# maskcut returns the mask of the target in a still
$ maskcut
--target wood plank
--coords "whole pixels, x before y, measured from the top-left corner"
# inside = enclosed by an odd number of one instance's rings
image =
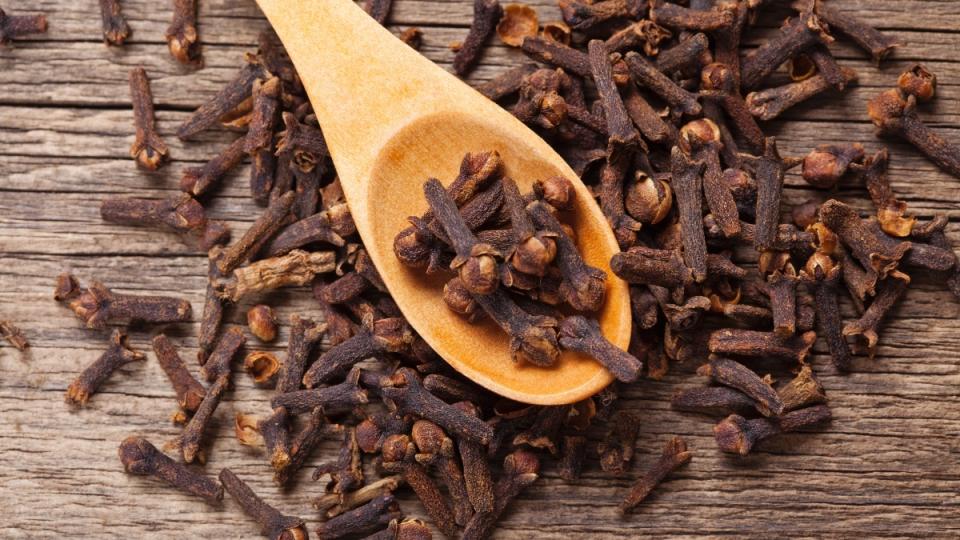
[[[28,9],[49,12],[51,32],[0,51],[0,283],[0,318],[11,318],[23,327],[34,346],[24,357],[0,345],[0,494],[6,502],[0,537],[158,538],[249,538],[258,530],[229,498],[213,509],[152,481],[124,474],[115,451],[126,435],[143,434],[159,445],[179,432],[167,419],[174,405],[171,389],[150,351],[147,362],[120,370],[83,411],[73,412],[62,402],[63,390],[80,369],[101,354],[108,332],[86,331],[69,311],[52,301],[53,277],[68,268],[85,281],[93,276],[122,292],[179,295],[201,309],[206,259],[165,233],[103,223],[97,214],[100,198],[113,195],[158,197],[173,193],[182,168],[203,162],[226,144],[225,133],[209,132],[186,146],[172,135],[188,112],[229,80],[265,25],[252,1],[200,0],[206,68],[197,72],[172,63],[161,39],[169,18],[169,4],[135,0],[122,2],[136,34],[128,47],[110,50],[100,43],[97,6],[94,1],[35,0]],[[960,304],[938,287],[936,276],[918,275],[906,298],[885,324],[876,360],[857,359],[855,373],[841,376],[829,366],[820,342],[813,363],[828,392],[836,419],[827,427],[777,438],[746,459],[732,459],[715,449],[709,418],[672,411],[667,403],[674,390],[702,385],[693,365],[678,365],[662,382],[644,381],[625,390],[621,407],[640,412],[644,419],[633,471],[620,479],[601,472],[594,461],[579,482],[562,482],[551,465],[505,517],[494,538],[724,537],[955,537],[960,534],[960,446],[960,370],[957,363]],[[941,76],[938,100],[921,113],[950,140],[960,140],[960,93],[957,89],[960,6],[956,2],[923,0],[834,0],[840,9],[863,14],[910,43],[877,73],[859,51],[842,42],[832,46],[842,63],[861,71],[861,85],[841,98],[817,98],[766,127],[780,138],[784,154],[799,155],[820,143],[857,140],[872,150],[889,143],[893,186],[910,208],[926,218],[941,211],[958,218],[956,182],[903,143],[876,139],[863,109],[867,98],[889,85],[910,61],[921,59]],[[218,411],[205,473],[212,476],[227,465],[282,511],[317,521],[308,501],[323,490],[307,478],[311,467],[336,455],[336,442],[323,443],[288,494],[274,488],[262,453],[234,442],[231,421],[234,412],[266,413],[270,392],[255,388],[244,373],[235,373],[236,386]],[[133,138],[125,76],[136,65],[147,66],[159,106],[159,126],[175,160],[157,175],[138,172],[126,153]],[[394,32],[413,24],[425,27],[425,54],[448,69],[452,54],[446,45],[463,37],[471,15],[470,2],[462,0],[398,0],[391,19]],[[665,482],[635,516],[621,518],[615,507],[637,473],[655,458],[667,437],[684,435],[695,453],[694,461]],[[227,311],[229,325],[243,324],[245,308],[259,300],[278,307],[281,335],[272,345],[251,341],[248,349],[284,350],[290,314],[320,315],[306,287],[263,295]],[[244,230],[260,210],[247,199],[246,168],[240,168],[208,202],[211,217],[226,220],[236,233]],[[149,352],[149,339],[162,329],[171,335],[194,370],[197,322],[132,330],[131,343]],[[810,190],[792,173],[785,196],[786,207],[810,197],[838,197],[869,213],[864,189],[847,180],[836,193]],[[517,61],[521,53],[494,42],[470,80],[484,81]],[[763,17],[747,44],[755,47],[788,12],[777,10]],[[532,0],[544,21],[559,17],[554,0]],[[422,507],[403,489],[400,506],[410,515],[423,516]],[[960,243],[960,223],[950,224],[948,237]],[[588,434],[593,447],[603,436],[599,427]]]

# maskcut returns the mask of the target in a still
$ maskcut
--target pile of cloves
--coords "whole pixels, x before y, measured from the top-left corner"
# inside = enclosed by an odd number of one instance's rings
[[[915,271],[934,272],[960,297],[960,267],[944,232],[946,217],[920,222],[890,188],[887,150],[870,154],[858,143],[819,146],[804,158],[783,157],[761,124],[814,95],[845,89],[857,79],[853,71],[839,65],[827,46],[837,38],[851,39],[879,63],[901,43],[821,0],[797,0],[796,12],[770,40],[741,59],[741,40],[759,12],[775,2],[732,0],[559,2],[563,20],[540,25],[533,8],[475,0],[475,20],[453,62],[458,75],[467,73],[493,34],[533,59],[477,87],[550,142],[592,189],[622,249],[609,263],[614,274],[629,282],[634,335],[627,352],[605,341],[592,315],[604,302],[605,274],[581,260],[574,231],[561,220],[573,197],[570,178],[542,178],[523,195],[496,153],[474,149],[447,187],[433,179],[423,186],[429,210],[395,236],[395,253],[403,263],[430,273],[449,271],[443,297],[448,307],[470,321],[489,316],[507,332],[515,360],[549,368],[565,348],[596,357],[620,380],[591,398],[565,406],[529,406],[497,397],[454,372],[406,323],[358,238],[320,127],[295,69],[275,35],[266,32],[231,81],[176,129],[183,141],[215,127],[242,133],[205,165],[183,170],[179,195],[165,199],[107,199],[100,208],[105,221],[170,231],[207,256],[207,286],[198,335],[198,378],[164,333],[153,337],[153,350],[170,383],[181,433],[165,446],[175,460],[141,436],[129,437],[118,448],[122,466],[131,474],[150,475],[216,506],[226,490],[269,538],[308,538],[306,521],[271,508],[228,468],[213,478],[181,463],[205,462],[207,428],[241,364],[256,386],[274,391],[265,409],[236,415],[237,442],[260,449],[277,485],[288,486],[324,439],[340,440],[340,450],[313,470],[319,537],[431,538],[427,523],[405,517],[392,493],[405,484],[417,495],[434,527],[447,537],[486,538],[509,506],[552,463],[563,480],[576,481],[588,461],[597,460],[605,475],[629,474],[643,417],[617,405],[618,389],[642,376],[660,380],[674,363],[695,363],[710,385],[677,392],[673,408],[723,417],[713,430],[719,450],[743,456],[763,441],[826,421],[832,416],[810,358],[817,337],[822,335],[836,370],[855,370],[855,353],[875,354],[884,317],[904,295]],[[90,329],[114,328],[107,350],[67,388],[67,402],[82,407],[115,370],[146,356],[126,346],[123,323],[174,324],[192,320],[191,305],[175,298],[125,294],[63,274],[54,293]],[[901,76],[895,89],[870,102],[870,115],[882,133],[903,136],[948,172],[960,174],[957,151],[920,122],[915,108],[935,95],[935,77],[918,65]],[[250,195],[264,210],[244,234],[230,243],[230,231],[203,208],[235,167],[250,158]],[[793,223],[781,223],[785,171],[802,165],[802,177],[815,188],[830,189],[845,179],[863,180],[877,211],[866,219],[843,201],[809,202],[790,209]],[[136,134],[131,154],[144,169],[156,169],[171,157],[156,132],[147,73],[134,69],[130,79]],[[277,337],[277,319],[268,301],[272,289],[309,285],[324,319],[292,316],[286,355],[256,349]],[[672,437],[620,502],[622,512],[631,512],[670,474],[693,456],[683,439]],[[170,51],[181,62],[198,62],[195,1],[173,0],[175,16],[167,34]],[[116,0],[101,0],[105,40],[119,44],[129,33]],[[0,44],[46,22],[8,17],[0,10]],[[253,298],[258,303],[247,312],[250,339],[241,327],[223,328],[226,311]],[[388,20],[392,0],[368,0],[365,9],[381,23]],[[792,83],[768,89],[763,85],[786,62]],[[26,347],[17,328],[0,323],[4,338]],[[860,317],[845,322],[841,309],[848,295]],[[601,441],[591,441],[589,427],[607,422]],[[420,31],[410,31],[403,41],[419,44]]]

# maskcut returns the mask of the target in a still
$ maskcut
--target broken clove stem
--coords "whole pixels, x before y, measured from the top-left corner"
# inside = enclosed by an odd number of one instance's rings
[[[109,348],[94,362],[85,368],[81,373],[67,388],[65,401],[76,406],[84,406],[102,383],[117,369],[131,362],[145,360],[145,355],[128,347],[126,343],[126,334],[119,329],[115,329],[111,335]]]
[[[646,470],[640,478],[632,487],[626,498],[620,505],[620,511],[627,514],[647,498],[652,491],[672,472],[691,460],[692,452],[688,450],[685,441],[678,436],[673,436],[665,446],[659,458],[650,468]]]
[[[236,476],[231,470],[225,468],[220,471],[219,479],[224,488],[241,507],[245,513],[256,521],[261,527],[261,534],[273,540],[307,540],[309,536],[304,521],[297,517],[284,515],[261,499],[250,489],[248,485]]]

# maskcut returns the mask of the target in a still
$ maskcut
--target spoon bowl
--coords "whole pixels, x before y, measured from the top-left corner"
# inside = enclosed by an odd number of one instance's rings
[[[568,165],[546,142],[507,112],[397,39],[349,0],[257,0],[292,58],[320,122],[358,231],[371,258],[401,311],[421,337],[457,371],[493,392],[521,402],[548,405],[571,403],[591,396],[611,382],[612,376],[594,359],[565,351],[554,367],[546,368],[514,363],[510,357],[508,336],[490,321],[472,324],[447,309],[442,297],[443,280],[403,266],[393,254],[393,238],[408,225],[407,217],[422,214],[427,208],[422,187],[427,178],[435,177],[448,184],[455,178],[464,154],[495,150],[500,154],[506,174],[516,180],[521,190],[528,191],[535,180],[561,174],[573,181],[576,194],[573,209],[563,217],[577,232],[577,244],[587,263],[607,272],[607,298],[598,316],[603,334],[618,347],[627,348],[631,332],[628,286],[610,271],[609,260],[620,248],[594,198]]]

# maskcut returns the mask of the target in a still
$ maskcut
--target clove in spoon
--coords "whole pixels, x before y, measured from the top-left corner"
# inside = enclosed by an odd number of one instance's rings
[[[566,162],[542,139],[512,115],[393,36],[350,0],[258,0],[298,71],[322,129],[358,231],[389,292],[413,328],[449,364],[471,380],[496,393],[520,402],[548,405],[572,403],[591,396],[611,382],[613,377],[594,359],[565,351],[553,368],[517,364],[511,361],[508,336],[491,322],[472,325],[446,308],[442,296],[442,283],[402,266],[393,254],[393,237],[407,225],[407,217],[423,213],[426,209],[422,186],[427,178],[453,179],[465,153],[494,150],[500,153],[507,174],[528,191],[533,181],[558,174],[573,180],[576,194],[570,224],[577,232],[577,242],[586,262],[607,272],[607,292],[604,307],[597,313],[603,334],[616,346],[626,349],[631,335],[631,316],[627,285],[610,271],[609,261],[619,248],[609,225],[590,193]]]

